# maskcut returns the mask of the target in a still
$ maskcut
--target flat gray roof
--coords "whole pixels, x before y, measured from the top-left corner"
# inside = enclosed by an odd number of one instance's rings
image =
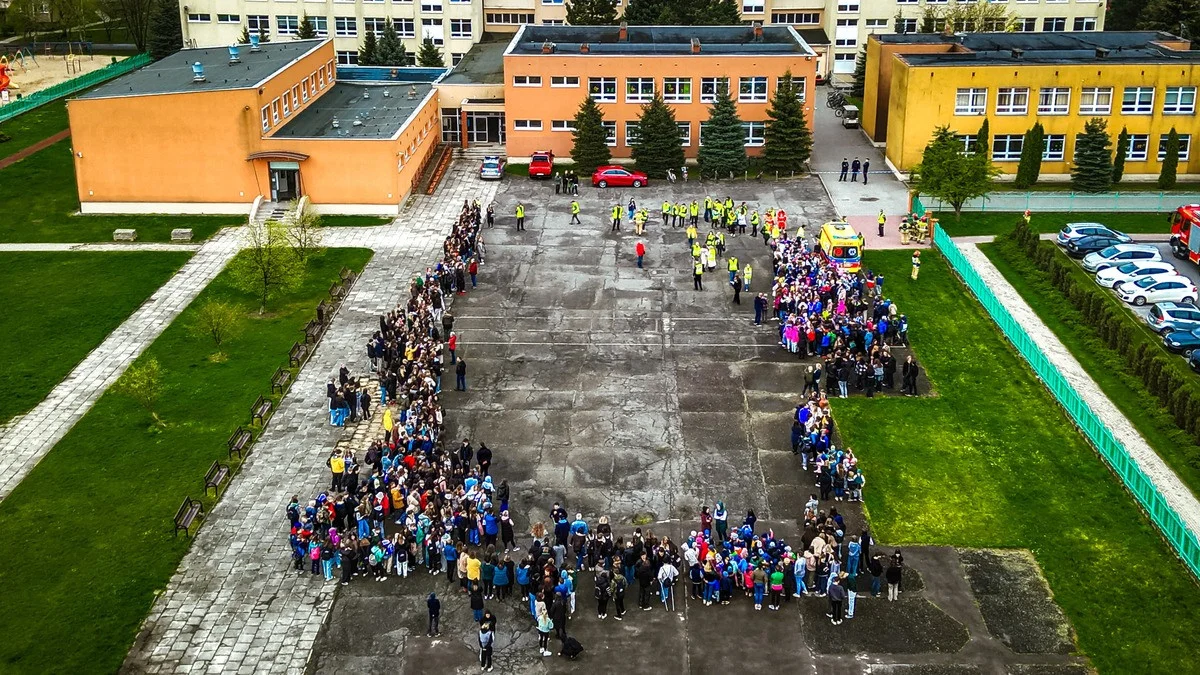
[[[472,47],[446,77],[440,81],[444,84],[500,84],[504,83],[503,56],[512,38],[511,34],[504,36],[485,34],[484,39]]]
[[[205,91],[241,89],[255,86],[292,62],[317,48],[326,40],[286,40],[262,43],[259,53],[250,53],[250,45],[239,45],[239,64],[230,64],[228,47],[217,47],[186,49],[95,88],[78,97],[84,99]],[[206,82],[193,82],[192,64],[198,62],[204,67]]]
[[[395,135],[432,88],[431,83],[350,83],[338,82],[271,136],[273,138],[337,138],[388,139]],[[414,86],[417,94],[410,99],[409,93]],[[332,124],[335,117],[340,126],[335,129]],[[355,120],[361,121],[360,125],[354,125]],[[391,95],[385,97],[385,91]]]
[[[883,34],[876,36],[884,44],[958,44],[967,50],[937,54],[904,54],[900,57],[912,65],[927,65],[992,64],[1005,65],[1026,63],[1047,64],[1093,63],[1099,61],[1181,63],[1200,62],[1200,52],[1175,50],[1159,46],[1153,43],[1181,40],[1167,33],[1152,31],[1129,31],[1125,32],[977,33],[948,35],[936,34]]]
[[[672,55],[691,54],[691,40],[698,39],[702,54],[761,55],[794,53],[812,55],[812,50],[796,30],[788,26],[765,26],[761,28],[761,36],[756,37],[754,27],[745,25],[731,26],[628,26],[625,40],[620,39],[619,26],[524,25],[519,31],[508,54],[539,55],[543,53],[543,46],[549,43],[558,54],[580,54],[580,45],[587,44],[591,55]]]

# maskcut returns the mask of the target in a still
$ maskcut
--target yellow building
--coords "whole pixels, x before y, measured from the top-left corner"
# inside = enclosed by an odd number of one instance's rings
[[[972,147],[983,119],[989,120],[992,161],[1007,175],[1016,171],[1025,132],[1039,121],[1046,131],[1041,176],[1065,178],[1071,169],[1076,137],[1092,117],[1105,120],[1114,142],[1123,127],[1131,134],[1124,175],[1134,179],[1158,177],[1167,134],[1174,127],[1181,139],[1178,175],[1200,171],[1200,162],[1190,156],[1190,142],[1200,130],[1196,112],[1196,95],[1200,77],[1200,52],[1189,51],[1189,42],[1162,32],[1118,32],[1114,33],[1008,33],[875,35],[868,41],[868,68],[862,114],[862,130],[877,143],[885,143],[888,163],[905,173],[920,161],[923,150],[937,127],[947,126],[962,138],[965,148]]]

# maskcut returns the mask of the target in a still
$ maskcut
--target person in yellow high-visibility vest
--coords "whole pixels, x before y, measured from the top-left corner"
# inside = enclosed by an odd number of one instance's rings
[[[701,247],[698,241],[694,241],[692,245],[692,254],[693,258],[698,260],[701,255]]]
[[[580,208],[579,204],[577,200],[572,200],[570,205],[571,219],[570,224],[581,224],[579,217]]]
[[[612,209],[612,222],[611,231],[615,231],[619,232],[621,228],[621,224],[622,210],[620,204],[615,204]]]
[[[713,201],[710,196],[706,196],[704,202],[704,219],[706,223],[711,221],[712,217],[713,207]]]
[[[701,291],[703,290],[702,280],[702,276],[704,272],[704,267],[701,261],[698,259],[694,261],[693,272],[694,290]]]
[[[743,290],[745,292],[749,292],[751,287],[752,269],[750,263],[747,263],[744,268],[743,273],[743,281],[744,285]]]
[[[739,259],[735,256],[729,256],[727,268],[729,273],[729,281],[732,283],[739,270]]]
[[[914,251],[911,260],[912,267],[911,278],[913,280],[917,280],[918,278],[920,266],[920,251]]]
[[[526,228],[524,227],[525,215],[525,208],[523,203],[518,202],[515,209],[516,223],[516,227],[517,231],[522,231]]]
[[[878,236],[883,238],[884,234],[884,230],[886,219],[885,211],[881,209],[878,216]]]
[[[694,244],[698,236],[697,228],[694,224],[686,228],[686,233],[688,241],[689,246]]]
[[[688,219],[688,203],[680,201],[676,206],[676,217],[675,226],[680,227],[685,227]]]
[[[668,223],[669,216],[672,208],[671,202],[664,200],[662,207],[662,216],[663,224],[665,227]]]
[[[753,239],[758,236],[758,230],[761,220],[758,211],[755,210],[750,213],[749,222],[751,226],[751,235]]]
[[[692,200],[690,207],[690,221],[692,225],[696,225],[698,220],[700,208],[698,203],[696,200]]]

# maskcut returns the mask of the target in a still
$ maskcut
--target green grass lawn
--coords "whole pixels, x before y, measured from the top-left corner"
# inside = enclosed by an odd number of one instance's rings
[[[78,242],[111,241],[113,230],[119,228],[137,228],[139,241],[168,241],[173,228],[193,228],[194,241],[205,240],[222,227],[245,224],[245,217],[241,216],[100,215],[79,216],[75,215],[79,207],[69,138],[47,148],[0,172],[0,242]]]
[[[1195,672],[1195,634],[1200,628],[1200,589],[1109,470],[964,287],[953,276],[942,256],[930,255],[917,282],[908,281],[909,253],[904,251],[867,252],[867,264],[895,281],[887,292],[910,318],[913,345],[938,395],[930,398],[860,398],[833,401],[844,442],[862,458],[870,482],[865,501],[876,536],[890,544],[1029,548],[1037,557],[1057,601],[1075,626],[1081,648],[1102,673]]]
[[[327,227],[369,227],[385,225],[391,222],[392,218],[364,215],[323,215],[321,218],[321,225]]]
[[[1031,225],[1036,231],[1044,233],[1057,232],[1065,223],[1080,222],[1098,222],[1122,232],[1131,233],[1154,233],[1169,236],[1170,230],[1166,214],[1130,212],[1105,213],[1061,212],[1037,212],[1032,215]],[[950,211],[936,214],[940,224],[949,236],[984,235],[999,235],[1011,231],[1022,216],[1021,212],[964,212],[959,219]]]
[[[223,272],[148,349],[141,359],[156,357],[163,371],[164,392],[157,411],[169,426],[159,433],[148,432],[149,416],[126,398],[108,392],[0,505],[0,550],[8,554],[0,573],[4,609],[0,616],[0,672],[116,672],[157,594],[165,587],[188,546],[188,539],[172,537],[171,520],[184,495],[201,496],[203,475],[213,460],[226,460],[225,440],[237,425],[249,423],[249,408],[258,395],[270,392],[270,377],[277,367],[287,364],[287,351],[344,265],[359,271],[371,254],[365,249],[332,249],[312,262],[303,287],[272,303],[267,314],[259,317],[257,298],[231,288],[228,272]],[[236,303],[246,312],[244,332],[224,347],[229,359],[214,364],[212,343],[192,337],[186,329],[198,304],[214,298]]]
[[[8,135],[11,140],[0,144],[0,160],[68,128],[68,120],[65,102],[60,100],[45,104],[0,124],[0,132]]]
[[[1195,493],[1200,487],[1200,450],[1191,434],[1179,429],[1170,413],[1160,406],[1158,400],[1147,391],[1139,378],[1129,373],[1123,358],[1100,339],[1085,318],[1055,286],[1048,281],[1047,275],[1029,261],[1024,252],[1008,240],[982,246],[985,253],[1041,319],[1063,343],[1105,393],[1155,451]],[[1191,376],[1181,357],[1168,354],[1169,359],[1186,378]],[[1146,333],[1161,350],[1161,342],[1146,327]]]
[[[190,257],[190,253],[112,252],[49,253],[23,252],[0,254],[0,304],[5,310],[0,316],[0,353],[6,354],[5,365],[0,372],[0,424],[36,405],[94,348],[98,345],[180,267]]]

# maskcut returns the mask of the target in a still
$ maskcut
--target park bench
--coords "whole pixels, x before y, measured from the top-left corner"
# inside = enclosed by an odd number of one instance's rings
[[[329,293],[330,297],[336,302],[340,302],[344,297],[346,293],[346,289],[345,284],[336,282],[330,286]]]
[[[239,426],[233,433],[227,442],[230,459],[236,454],[239,458],[243,458],[248,445],[253,436],[251,432]]]
[[[252,422],[257,420],[260,425],[265,425],[265,419],[270,413],[273,407],[273,403],[268,399],[260,395],[251,408]]]
[[[279,367],[272,377],[272,392],[278,390],[281,397],[292,377],[292,373],[290,369]]]
[[[314,344],[318,342],[324,330],[323,324],[319,321],[315,319],[307,324],[305,328],[305,341],[309,344]]]
[[[291,366],[298,367],[302,364],[308,353],[308,348],[306,344],[295,342],[289,353],[289,362]]]
[[[317,321],[323,325],[327,324],[332,317],[328,301],[322,300],[317,306],[316,311]]]
[[[190,242],[193,237],[193,230],[189,228],[177,228],[171,230],[171,242]]]
[[[191,499],[190,496],[185,498],[174,517],[174,536],[176,536],[181,529],[190,539],[190,533],[189,529],[194,522],[204,516],[202,503],[200,501]]]
[[[352,284],[356,280],[357,276],[354,271],[347,267],[343,267],[340,272],[340,278],[343,284]]]
[[[113,230],[113,241],[137,241],[137,233],[136,229],[128,229],[121,228]]]
[[[210,488],[214,491],[214,496],[218,496],[221,484],[229,480],[230,476],[230,465],[222,464],[218,461],[214,461],[212,465],[207,472],[204,479],[205,495]]]

